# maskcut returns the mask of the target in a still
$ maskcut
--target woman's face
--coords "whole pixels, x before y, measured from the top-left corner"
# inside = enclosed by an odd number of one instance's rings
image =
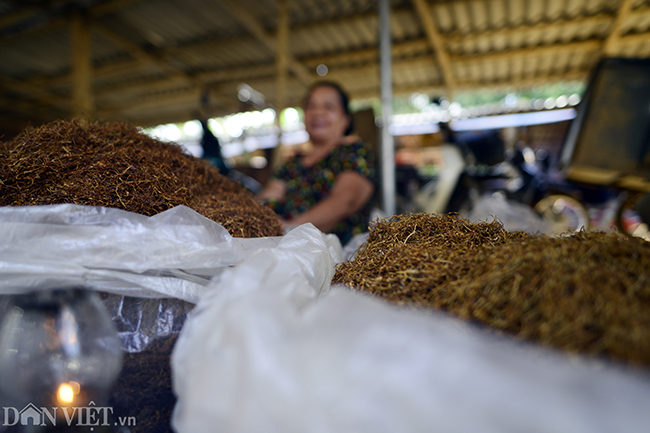
[[[334,88],[323,86],[314,89],[308,99],[304,108],[306,130],[309,134],[312,142],[318,144],[334,140],[340,140],[348,126],[350,121],[342,106],[340,97],[338,93]]]

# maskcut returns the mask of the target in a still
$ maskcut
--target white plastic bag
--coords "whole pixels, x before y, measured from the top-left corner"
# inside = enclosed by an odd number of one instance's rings
[[[65,204],[61,205],[16,207],[0,207],[0,293],[8,294],[64,285],[82,285],[98,290],[131,296],[160,298],[165,297],[176,298],[195,303],[210,279],[227,267],[236,265],[247,253],[260,247],[276,245],[280,238],[239,239],[231,237],[225,228],[184,206],[179,206],[151,217],[111,208]]]
[[[236,265],[245,257],[260,248],[273,248],[280,242],[281,237],[244,239],[231,237],[225,228],[182,205],[151,217],[111,208],[66,204],[62,205],[15,207],[0,207],[0,319],[9,306],[7,295],[75,286],[114,294],[104,298],[104,303],[117,327],[124,351],[141,352],[155,338],[166,337],[179,332],[187,315],[212,279],[216,279],[223,270]],[[333,256],[340,258],[342,249],[335,235],[323,235]]]
[[[505,229],[512,232],[517,231],[523,231],[531,233],[552,234],[552,226],[527,205],[511,200],[505,198],[497,194],[485,194],[479,198],[470,211],[469,215],[461,215],[467,218],[472,222],[483,221],[492,221],[493,218],[497,218],[503,225]]]
[[[288,233],[276,247],[259,250],[234,268],[226,270],[203,297],[183,329],[172,356],[175,391],[179,397],[171,424],[178,433],[223,432],[235,433],[408,432],[590,433],[601,432],[647,432],[650,424],[650,380],[647,374],[628,372],[619,367],[565,355],[494,335],[444,315],[402,309],[342,287],[328,288],[328,267],[336,261],[328,257],[326,243],[303,227]]]

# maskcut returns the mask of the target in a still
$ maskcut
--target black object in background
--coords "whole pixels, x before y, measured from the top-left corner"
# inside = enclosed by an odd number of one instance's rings
[[[222,155],[219,141],[209,128],[206,119],[200,121],[202,126],[203,134],[201,142],[203,150],[203,154],[202,158],[208,160],[217,168],[218,168],[221,174],[226,175],[229,173],[230,169],[225,162]]]
[[[650,179],[650,59],[632,59],[608,58],[600,61],[594,71],[582,100],[578,106],[576,118],[572,122],[566,135],[560,160],[560,168],[568,171],[571,178],[571,168],[582,168],[617,171],[621,175],[636,175]]]

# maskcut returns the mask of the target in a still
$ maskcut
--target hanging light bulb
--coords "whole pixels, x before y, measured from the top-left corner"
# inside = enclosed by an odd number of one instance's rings
[[[79,407],[106,403],[111,388],[121,369],[122,358],[121,345],[114,326],[97,293],[93,291],[75,288],[14,295],[0,332],[0,392],[6,402],[19,409],[30,403],[37,407]]]

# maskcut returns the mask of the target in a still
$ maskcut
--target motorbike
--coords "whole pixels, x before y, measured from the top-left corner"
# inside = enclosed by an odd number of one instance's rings
[[[581,188],[564,181],[560,175],[552,171],[548,161],[548,156],[544,150],[535,151],[521,142],[517,143],[513,149],[505,150],[505,144],[496,131],[457,133],[447,135],[447,143],[441,148],[445,165],[438,178],[423,187],[413,200],[421,211],[445,213],[454,212],[467,217],[478,204],[480,200],[491,199],[513,202],[526,205],[550,227],[550,232],[555,233],[571,232],[589,228],[589,215],[581,201]]]

